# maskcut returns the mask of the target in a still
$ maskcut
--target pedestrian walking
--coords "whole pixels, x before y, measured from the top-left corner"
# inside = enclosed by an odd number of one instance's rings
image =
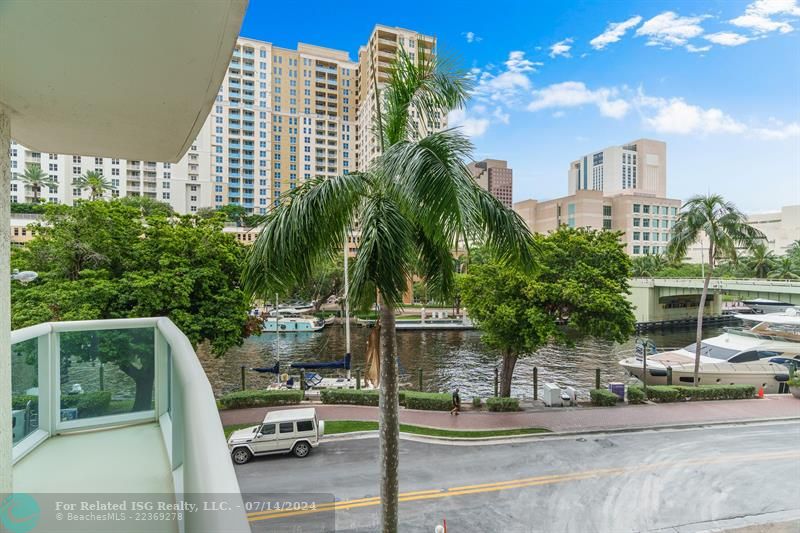
[[[458,388],[452,393],[452,404],[453,406],[450,412],[451,415],[457,415],[459,414],[461,402]]]

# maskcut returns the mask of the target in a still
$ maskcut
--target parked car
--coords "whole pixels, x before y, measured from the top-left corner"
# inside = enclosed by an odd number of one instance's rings
[[[297,457],[306,457],[312,449],[318,446],[321,438],[324,434],[324,422],[317,419],[315,408],[303,408],[272,411],[265,416],[262,424],[235,431],[231,435],[228,440],[228,446],[235,464],[245,464],[254,456],[291,453]]]

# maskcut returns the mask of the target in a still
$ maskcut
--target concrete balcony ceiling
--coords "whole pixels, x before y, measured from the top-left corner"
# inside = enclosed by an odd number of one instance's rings
[[[10,114],[13,139],[40,152],[71,153],[121,158],[177,162],[187,151],[207,117],[226,71],[247,5],[247,0],[218,0],[210,2],[107,2],[79,0],[67,2],[0,2],[0,106],[5,106]]]

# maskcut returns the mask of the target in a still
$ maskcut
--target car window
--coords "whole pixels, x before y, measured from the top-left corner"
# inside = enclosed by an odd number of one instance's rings
[[[275,434],[275,424],[265,424],[261,426],[260,434],[263,435],[271,435]]]
[[[294,431],[294,423],[292,422],[283,422],[285,423],[280,423],[279,433],[290,433]]]
[[[298,421],[297,424],[297,432],[313,431],[314,427],[313,426],[313,422],[309,420],[305,421]]]

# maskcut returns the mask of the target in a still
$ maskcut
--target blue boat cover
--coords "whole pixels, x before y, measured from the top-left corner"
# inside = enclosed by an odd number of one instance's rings
[[[279,374],[280,372],[280,365],[279,361],[276,361],[275,366],[271,367],[251,368],[252,371],[254,371],[262,373],[266,373]]]

